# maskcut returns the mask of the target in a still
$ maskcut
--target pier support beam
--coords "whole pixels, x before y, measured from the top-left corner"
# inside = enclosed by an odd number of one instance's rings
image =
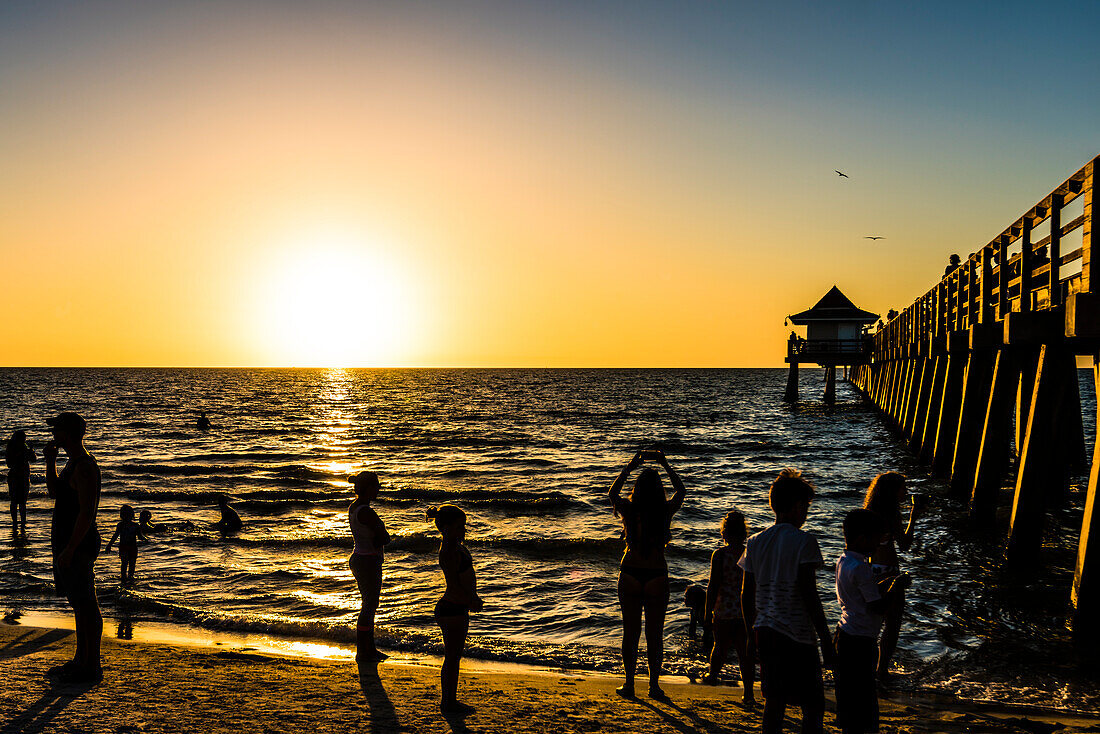
[[[953,494],[965,496],[971,493],[983,434],[983,420],[988,410],[993,359],[992,353],[983,349],[971,350],[967,363],[961,399],[954,454],[951,467],[950,487]]]
[[[947,373],[948,359],[946,355],[935,357],[935,365],[926,418],[921,434],[919,445],[915,448],[922,463],[931,463],[934,452],[941,407],[943,402],[944,389]]]
[[[784,396],[784,402],[798,402],[798,381],[799,377],[798,362],[792,360],[790,363],[787,381]]]
[[[836,366],[825,366],[825,378],[824,401],[826,405],[835,405],[835,390]]]
[[[909,438],[909,449],[915,453],[919,451],[920,444],[923,439],[923,434],[935,372],[935,360],[931,358],[922,359],[920,379],[917,392],[914,397],[914,407],[906,428],[906,433]]]
[[[1100,611],[1100,502],[1096,501],[1100,489],[1100,409],[1096,415],[1092,417],[1097,427],[1083,520],[1081,530],[1071,598],[1074,607],[1073,628],[1075,638],[1093,648],[1100,643],[1100,632],[1095,621]],[[1093,376],[1096,392],[1100,396],[1100,355],[1093,355]]]
[[[983,524],[993,520],[996,508],[998,490],[1008,467],[1014,393],[1019,381],[1019,374],[1014,351],[1007,346],[997,352],[982,430],[981,442],[970,497],[970,517],[976,523]]]
[[[941,474],[949,472],[954,453],[955,441],[958,427],[959,409],[966,364],[969,355],[965,352],[955,351],[946,356],[947,365],[932,456],[933,471]]]
[[[1065,470],[1060,464],[1058,415],[1066,390],[1066,372],[1063,361],[1068,354],[1062,347],[1043,345],[1040,349],[1023,446],[1020,457],[1006,559],[1010,564],[1020,566],[1038,558],[1041,547],[1043,526],[1048,505],[1064,492]]]

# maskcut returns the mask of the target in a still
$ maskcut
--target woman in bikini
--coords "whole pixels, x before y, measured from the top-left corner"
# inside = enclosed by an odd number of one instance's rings
[[[634,682],[643,614],[644,610],[649,674],[649,697],[660,699],[667,698],[658,683],[663,657],[663,628],[669,597],[668,570],[664,549],[670,539],[671,519],[683,503],[686,491],[681,479],[671,468],[662,451],[639,451],[623,469],[610,488],[609,495],[616,516],[621,517],[626,547],[622,558],[618,583],[618,593],[623,621],[622,651],[625,673],[625,684],[616,690],[623,698],[634,698]],[[654,461],[665,470],[674,490],[673,498],[667,499],[658,470],[649,466],[640,471],[628,500],[621,497],[622,488],[633,471],[646,461]]]
[[[914,496],[907,523],[903,521],[902,506],[908,497],[905,475],[893,471],[880,474],[871,482],[865,498],[864,508],[873,511],[881,517],[889,530],[884,540],[871,556],[872,569],[876,579],[883,580],[898,576],[900,572],[898,550],[908,551],[913,541],[916,522],[924,506],[924,496],[918,495]],[[897,647],[904,606],[904,594],[898,593],[885,613],[883,630],[879,645],[878,679],[885,684],[891,676],[889,671],[890,661]]]
[[[482,611],[483,603],[476,590],[476,580],[470,553],[463,543],[466,530],[466,517],[463,511],[455,505],[445,504],[427,511],[427,518],[433,520],[442,537],[442,542],[439,552],[439,564],[444,574],[446,585],[445,593],[435,606],[434,616],[441,629],[444,645],[444,659],[441,669],[441,713],[467,715],[474,711],[473,707],[456,701],[460,662],[469,628],[469,613]]]
[[[378,496],[380,485],[376,472],[364,471],[348,478],[357,496],[349,508],[349,522],[355,546],[348,562],[361,595],[361,608],[357,617],[356,634],[356,661],[361,664],[383,662],[388,656],[377,649],[374,636],[376,615],[379,604],[383,577],[384,546],[390,542],[390,537],[382,521],[370,504]]]

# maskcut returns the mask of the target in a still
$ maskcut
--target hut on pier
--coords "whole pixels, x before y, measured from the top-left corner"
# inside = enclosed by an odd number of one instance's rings
[[[870,353],[870,341],[865,335],[865,328],[879,319],[878,315],[858,308],[834,285],[811,309],[787,317],[790,323],[807,327],[806,338],[799,337],[792,331],[788,344],[786,362],[790,365],[784,400],[790,402],[798,401],[798,367],[800,363],[815,363],[825,368],[825,403],[835,403],[835,372],[838,365],[846,366],[867,363]]]

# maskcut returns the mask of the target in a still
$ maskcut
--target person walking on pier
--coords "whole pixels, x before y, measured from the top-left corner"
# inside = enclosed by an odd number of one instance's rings
[[[880,474],[871,482],[865,498],[864,509],[871,510],[881,517],[886,524],[887,534],[871,556],[872,568],[876,577],[891,577],[900,575],[900,566],[897,548],[907,552],[913,543],[916,522],[924,507],[924,495],[914,495],[907,524],[902,518],[902,506],[908,497],[905,475],[891,471]],[[904,607],[904,594],[900,593],[893,597],[886,611],[882,635],[880,640],[877,675],[880,682],[887,683],[891,677],[890,663],[897,646]]]

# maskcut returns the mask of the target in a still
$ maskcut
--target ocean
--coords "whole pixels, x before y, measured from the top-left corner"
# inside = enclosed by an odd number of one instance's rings
[[[703,669],[705,652],[687,636],[688,612],[681,599],[688,583],[706,583],[710,553],[719,544],[718,521],[732,507],[746,512],[753,533],[771,524],[766,487],[782,467],[798,467],[819,487],[805,529],[817,536],[827,562],[818,581],[831,623],[838,618],[831,568],[843,546],[840,523],[878,472],[897,469],[932,500],[903,565],[914,577],[898,654],[905,688],[1079,710],[1100,709],[1095,676],[1076,661],[1067,627],[1070,582],[1087,477],[1073,477],[1067,500],[1050,518],[1040,574],[1028,577],[1001,571],[1002,536],[978,534],[966,524],[964,509],[912,458],[850,386],[840,383],[836,407],[821,405],[821,372],[802,370],[802,404],[783,404],[784,369],[682,370],[395,369],[389,370],[136,369],[12,369],[0,370],[0,433],[24,428],[38,453],[48,437],[44,417],[75,409],[88,419],[87,445],[103,467],[100,531],[109,538],[123,503],[152,511],[154,521],[171,527],[140,549],[135,588],[119,588],[117,554],[101,554],[96,573],[104,613],[137,626],[149,622],[269,634],[308,641],[351,642],[359,599],[347,562],[352,543],[347,524],[348,475],[365,468],[378,472],[384,489],[374,505],[395,539],[387,548],[378,635],[382,647],[429,652],[442,650],[431,612],[444,584],[436,562],[439,535],[424,517],[428,506],[450,501],[469,515],[468,540],[486,610],[471,618],[470,657],[612,672],[620,669],[616,579],[623,541],[605,494],[622,465],[641,447],[661,446],[689,490],[668,547],[672,595],[666,627],[666,670],[684,675]],[[64,601],[52,596],[48,513],[41,460],[35,464],[26,540],[0,533],[0,607],[28,612],[64,613]],[[246,526],[227,538],[210,529],[222,493],[230,495]],[[1081,372],[1085,416],[1096,411],[1091,378]],[[195,428],[200,410],[215,424],[207,433]],[[1094,421],[1085,420],[1090,448]]]

